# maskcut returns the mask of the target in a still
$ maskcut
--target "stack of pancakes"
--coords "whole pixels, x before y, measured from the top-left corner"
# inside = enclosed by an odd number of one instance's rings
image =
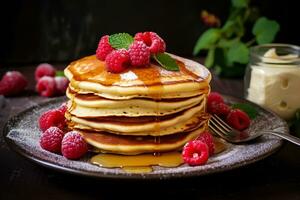
[[[176,61],[181,71],[169,71],[152,62],[149,66],[139,67],[130,67],[125,71],[119,74],[110,73],[106,70],[105,62],[99,60],[94,56],[89,56],[71,63],[65,70],[65,74],[70,81],[69,87],[67,91],[68,103],[68,110],[66,114],[69,128],[80,132],[84,139],[98,151],[122,154],[134,154],[170,151],[180,149],[187,142],[198,136],[201,132],[207,128],[208,118],[206,111],[206,102],[210,89],[209,83],[211,78],[209,71],[204,67],[196,62],[173,55],[171,55]]]

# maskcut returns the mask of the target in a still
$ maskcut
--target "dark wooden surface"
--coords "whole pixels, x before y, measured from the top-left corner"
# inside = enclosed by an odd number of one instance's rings
[[[263,160],[245,167],[222,173],[207,176],[184,179],[153,181],[142,180],[138,181],[130,181],[99,179],[88,178],[60,173],[37,165],[16,154],[7,147],[1,134],[0,141],[0,199],[73,199],[108,199],[125,198],[142,199],[147,198],[158,199],[163,198],[170,199],[174,198],[191,199],[252,199],[300,199],[300,148],[286,142],[278,152]],[[5,107],[0,109],[0,131],[2,132],[4,123],[13,115],[31,106],[41,102],[48,101],[49,99],[37,96],[34,91],[34,81],[33,77],[34,67],[21,67],[21,71],[29,78],[30,82],[29,89],[21,97],[6,98],[7,103]],[[232,80],[220,79],[215,76],[212,81],[212,87],[214,91],[218,91],[222,93],[239,97],[243,97],[243,87],[242,80]],[[2,75],[5,69],[1,68],[0,75]]]

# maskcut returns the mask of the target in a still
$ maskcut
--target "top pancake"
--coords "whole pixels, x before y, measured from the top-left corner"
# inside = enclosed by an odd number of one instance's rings
[[[180,71],[169,71],[153,63],[147,66],[141,67],[130,67],[124,72],[117,74],[111,73],[106,70],[105,62],[99,60],[94,56],[89,56],[73,62],[65,69],[65,73],[70,82],[70,88],[78,93],[90,93],[111,99],[129,99],[137,97],[141,97],[157,99],[164,98],[182,98],[196,96],[203,92],[206,93],[209,91],[209,84],[211,76],[208,70],[203,66],[196,62],[173,55],[169,54],[174,58],[175,58],[180,68]]]

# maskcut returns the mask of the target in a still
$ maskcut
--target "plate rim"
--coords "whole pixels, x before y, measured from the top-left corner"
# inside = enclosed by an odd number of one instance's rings
[[[39,165],[59,172],[82,176],[88,177],[108,179],[148,179],[172,179],[193,177],[200,176],[208,175],[232,170],[238,168],[243,167],[258,161],[262,160],[267,157],[271,155],[280,149],[284,142],[282,139],[278,139],[279,144],[268,151],[256,157],[247,160],[242,162],[236,163],[233,165],[223,167],[216,168],[212,170],[206,170],[205,173],[199,173],[199,170],[195,170],[185,173],[179,172],[174,175],[158,173],[159,174],[135,173],[124,173],[118,174],[98,172],[76,169],[66,166],[59,165],[37,157],[31,153],[22,149],[15,141],[7,137],[9,130],[9,125],[13,124],[29,112],[30,112],[34,109],[42,107],[50,104],[57,103],[61,101],[66,100],[66,97],[60,97],[54,99],[31,106],[9,118],[3,127],[2,135],[9,148],[18,154],[22,156],[28,160],[33,162]],[[270,113],[280,119],[283,123],[283,127],[287,135],[289,131],[287,123],[271,110],[262,107],[246,99],[222,94],[223,98],[238,102],[242,101],[246,102],[260,108],[261,109]]]

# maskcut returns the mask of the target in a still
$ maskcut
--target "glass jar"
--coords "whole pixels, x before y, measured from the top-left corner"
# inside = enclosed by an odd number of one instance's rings
[[[246,72],[244,80],[244,84],[245,98],[271,110],[278,114],[281,118],[288,120],[294,116],[296,110],[300,108],[300,47],[298,46],[286,44],[266,44],[252,47],[250,51],[250,61],[246,69]]]

